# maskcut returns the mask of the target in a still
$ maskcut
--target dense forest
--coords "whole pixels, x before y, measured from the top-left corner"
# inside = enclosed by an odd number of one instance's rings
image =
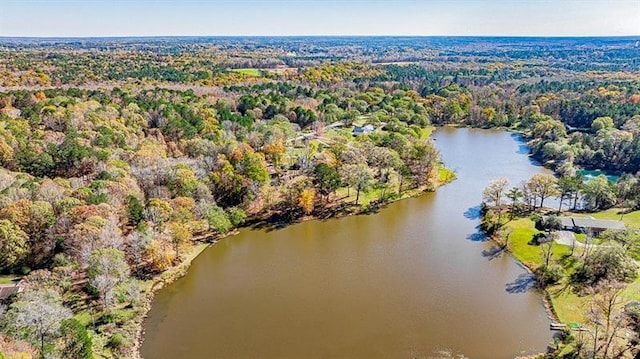
[[[509,129],[523,133],[534,156],[565,178],[574,178],[580,169],[598,169],[624,175],[614,196],[593,205],[595,210],[622,204],[630,208],[640,207],[640,181],[635,177],[640,167],[640,47],[636,38],[302,38],[269,38],[0,39],[0,268],[2,284],[20,283],[21,292],[0,300],[0,357],[37,356],[75,358],[136,356],[138,331],[155,282],[191,255],[195,243],[214,241],[241,226],[280,226],[310,217],[327,217],[373,210],[386,202],[434,188],[454,177],[440,165],[437,149],[428,137],[433,126],[465,126]]]

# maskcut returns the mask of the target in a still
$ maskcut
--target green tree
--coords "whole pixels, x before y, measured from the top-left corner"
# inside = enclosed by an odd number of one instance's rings
[[[612,118],[607,116],[605,117],[599,117],[593,120],[591,127],[594,131],[607,130],[614,128],[614,122]]]
[[[414,181],[417,186],[421,186],[427,184],[428,181],[437,162],[438,156],[437,149],[429,142],[425,140],[418,140],[413,146],[407,155],[403,157],[403,159],[409,168],[413,177]]]
[[[542,288],[552,285],[556,284],[563,278],[564,270],[562,266],[557,264],[549,265],[542,264],[534,270],[535,277],[537,285]]]
[[[139,199],[132,195],[127,196],[127,211],[129,219],[129,224],[133,226],[137,226],[144,218],[144,207]]]
[[[558,213],[560,213],[562,208],[563,201],[566,199],[571,203],[572,197],[574,201],[573,208],[576,206],[577,198],[582,187],[582,179],[577,176],[565,176],[558,179],[559,201]]]
[[[233,227],[227,215],[223,209],[215,205],[210,205],[206,212],[207,220],[210,228],[215,231],[223,234],[228,232]]]
[[[52,147],[47,149],[47,151],[53,158],[56,164],[56,170],[59,175],[64,176],[70,176],[82,174],[75,166],[84,158],[87,157],[91,154],[91,150],[87,147],[81,144],[78,133],[74,132],[69,132],[66,136],[64,142],[58,147]]]
[[[242,225],[245,221],[247,217],[247,215],[245,211],[240,208],[234,207],[227,209],[227,215],[232,227],[236,227]]]
[[[194,171],[188,166],[184,164],[178,164],[173,172],[172,177],[170,182],[170,186],[174,193],[178,196],[192,196],[198,186],[199,182],[196,176]]]
[[[559,217],[555,215],[550,215],[545,218],[542,219],[542,227],[547,233],[551,233],[553,231],[562,229],[562,223]]]
[[[565,127],[563,123],[559,121],[551,119],[538,122],[534,125],[532,132],[533,137],[543,139],[549,141],[555,141],[561,138],[566,137],[566,132]]]
[[[571,278],[574,282],[591,286],[596,285],[601,281],[608,280],[627,282],[631,281],[637,277],[638,266],[634,260],[628,256],[627,252],[623,248],[618,245],[611,245],[609,246],[595,249],[593,253],[584,260],[583,265],[578,268]]]
[[[611,207],[615,204],[617,200],[614,186],[609,181],[606,176],[600,175],[586,183],[584,186],[585,199],[589,207],[594,210],[606,209]]]
[[[621,245],[624,250],[633,256],[640,257],[640,230],[636,228],[627,228],[623,230],[608,230],[602,233],[600,236],[603,240],[614,241]]]
[[[517,187],[512,187],[508,192],[507,190],[506,197],[511,201],[510,210],[510,218],[513,219],[515,215],[516,208],[518,207],[519,199],[521,199],[524,195],[522,191]]]
[[[337,169],[324,163],[320,163],[315,166],[314,171],[314,182],[318,189],[321,195],[328,197],[332,193],[339,187],[340,183],[340,176]]]
[[[259,153],[251,151],[246,151],[237,167],[243,174],[251,180],[256,182],[260,184],[266,183],[269,179],[269,175],[266,167],[266,163],[263,155]]]
[[[373,183],[373,171],[368,167],[366,163],[360,163],[358,164],[347,164],[342,167],[342,176],[344,180],[348,185],[356,190],[356,199],[355,204],[358,205],[360,193],[363,191],[367,192]]]
[[[72,318],[62,321],[60,330],[62,339],[60,352],[63,353],[65,358],[74,359],[90,359],[94,358],[92,346],[93,346],[92,340],[86,328],[77,320]]]
[[[217,168],[211,173],[210,177],[212,184],[212,193],[214,196],[217,203],[223,206],[236,206],[242,203],[247,195],[248,191],[245,184],[245,180],[241,174],[237,173],[230,161],[223,155],[220,155],[218,158]]]
[[[43,151],[36,151],[28,145],[16,153],[16,158],[19,166],[22,171],[29,173],[37,177],[54,177],[55,173],[55,165],[54,157],[48,153]]]

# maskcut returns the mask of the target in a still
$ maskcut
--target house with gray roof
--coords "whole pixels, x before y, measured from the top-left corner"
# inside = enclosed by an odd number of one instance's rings
[[[5,300],[11,296],[12,294],[21,292],[23,288],[22,289],[21,281],[17,283],[6,285],[0,285],[0,302],[4,301]]]
[[[607,230],[623,230],[626,228],[623,222],[614,220],[603,220],[590,217],[559,217],[560,222],[563,230],[568,230],[583,233],[589,232],[595,235],[597,235]]]
[[[376,131],[376,127],[370,124],[368,124],[364,126],[355,126],[352,132],[353,136],[360,136],[358,135],[368,134],[372,133]]]

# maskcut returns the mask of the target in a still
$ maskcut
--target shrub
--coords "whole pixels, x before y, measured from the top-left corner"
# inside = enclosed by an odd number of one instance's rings
[[[115,351],[118,351],[124,348],[129,344],[127,339],[120,333],[114,333],[109,339],[107,343],[108,347]]]
[[[562,279],[564,272],[562,266],[556,264],[548,266],[542,265],[535,269],[534,274],[535,274],[536,282],[539,287],[544,287],[556,284]]]
[[[235,207],[227,209],[228,214],[229,222],[230,220],[232,227],[236,227],[244,223],[247,217],[245,211],[239,208]]]
[[[592,286],[597,284],[603,280],[613,280],[623,282],[629,282],[636,278],[638,267],[634,260],[628,256],[624,249],[619,246],[609,246],[611,247],[600,248],[596,249],[583,263],[572,276],[572,281],[579,284],[583,284]]]

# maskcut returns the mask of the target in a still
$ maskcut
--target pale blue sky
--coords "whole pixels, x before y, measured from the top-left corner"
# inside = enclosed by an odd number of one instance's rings
[[[515,36],[575,36],[640,35],[640,0],[386,0],[189,0],[0,0],[0,36],[142,36],[165,35],[492,35]]]

